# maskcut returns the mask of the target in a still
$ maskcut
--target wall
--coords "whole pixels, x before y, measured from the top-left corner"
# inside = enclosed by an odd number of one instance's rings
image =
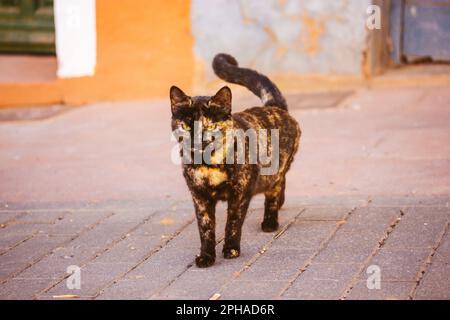
[[[366,35],[365,21],[367,17],[366,10],[371,1],[367,0],[267,0],[263,1],[257,0],[192,0],[192,28],[195,41],[194,51],[198,65],[196,81],[197,88],[210,84],[215,78],[209,65],[216,52],[227,52],[237,57],[241,65],[252,67],[270,75],[315,76],[339,76],[352,78],[361,76]]]
[[[97,57],[94,75],[76,78],[42,79],[38,81],[16,81],[0,82],[0,107],[27,106],[63,103],[74,105],[97,101],[130,100],[167,97],[169,88],[174,83],[191,91],[194,70],[193,41],[191,31],[190,10],[191,2],[186,0],[132,0],[128,1],[116,0],[96,0],[96,17]],[[30,56],[29,60],[37,60]],[[26,71],[23,77],[28,76]],[[40,65],[34,66],[39,69]]]
[[[146,0],[135,0],[125,2],[121,0],[97,0],[97,63],[95,76],[60,80],[65,101],[75,104],[98,100],[139,99],[153,97],[167,97],[168,89],[174,82],[189,89],[192,84],[193,62],[192,47],[193,43],[190,27],[190,2],[185,0],[173,0],[169,1],[159,0],[150,1]]]
[[[193,94],[208,94],[217,89],[219,81],[212,71],[210,65],[215,53],[227,52],[236,56],[241,65],[254,68],[269,75],[285,91],[343,89],[362,85],[362,77],[367,74],[366,67],[377,50],[367,47],[368,34],[365,27],[366,10],[371,0],[189,0],[129,0],[96,0],[96,14],[97,58],[94,77],[60,78],[50,82],[34,83],[0,83],[0,106],[22,106],[40,104],[64,103],[74,105],[97,101],[130,100],[167,97],[169,87],[174,84]]]

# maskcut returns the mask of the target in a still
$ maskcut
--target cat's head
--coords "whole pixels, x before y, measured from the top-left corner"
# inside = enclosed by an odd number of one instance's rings
[[[222,88],[213,96],[197,96],[191,97],[185,94],[182,90],[173,85],[170,90],[170,97],[172,116],[172,131],[179,130],[189,132],[193,138],[195,133],[193,128],[200,128],[202,137],[206,131],[214,132],[219,130],[223,131],[230,128],[231,120],[231,109],[232,97],[231,90],[226,86]]]

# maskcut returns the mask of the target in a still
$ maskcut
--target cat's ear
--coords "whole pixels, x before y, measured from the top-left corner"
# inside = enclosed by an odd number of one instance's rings
[[[211,98],[210,103],[217,105],[224,109],[227,113],[231,113],[232,99],[232,94],[230,88],[226,86],[224,86]]]
[[[183,107],[190,106],[191,104],[191,98],[185,94],[182,90],[175,86],[170,87],[170,97],[172,113],[174,113],[178,108]]]

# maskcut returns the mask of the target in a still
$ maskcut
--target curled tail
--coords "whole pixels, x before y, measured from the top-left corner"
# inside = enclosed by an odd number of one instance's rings
[[[287,105],[285,99],[275,84],[267,77],[253,70],[245,68],[240,68],[235,58],[230,55],[221,53],[216,55],[213,61],[212,66],[214,71],[218,77],[228,82],[238,84],[244,86],[260,98],[265,106],[276,106],[287,110]]]

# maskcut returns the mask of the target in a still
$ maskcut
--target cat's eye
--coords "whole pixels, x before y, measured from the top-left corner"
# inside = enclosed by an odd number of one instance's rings
[[[183,122],[181,124],[181,128],[186,131],[188,131],[192,128],[190,126]]]

